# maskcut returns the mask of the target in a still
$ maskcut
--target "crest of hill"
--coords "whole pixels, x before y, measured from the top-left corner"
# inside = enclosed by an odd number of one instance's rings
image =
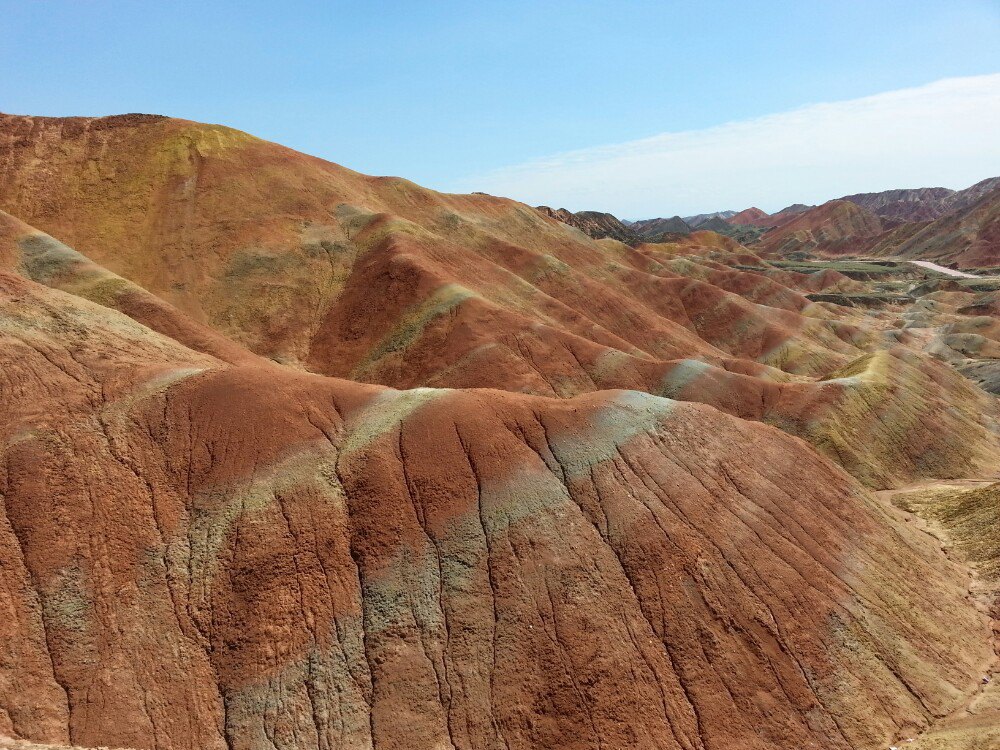
[[[939,188],[897,189],[874,193],[865,193],[846,196],[841,199],[860,206],[883,218],[894,219],[905,221],[920,221],[938,218],[947,212],[948,201],[957,191],[938,187]]]
[[[130,127],[107,127],[103,120],[8,117],[0,118],[0,155],[6,167],[0,180],[0,206],[112,272],[154,294],[196,322],[207,325],[256,354],[324,373],[403,387],[422,385],[487,386],[559,395],[636,382],[633,367],[694,355],[720,363],[740,352],[719,325],[699,332],[685,307],[718,306],[721,316],[750,316],[773,348],[784,334],[823,325],[809,320],[791,327],[775,323],[787,310],[752,306],[708,279],[695,282],[649,264],[623,244],[589,237],[522,204],[497,197],[442,195],[400,179],[369,177],[227,128],[166,119],[142,120]],[[818,358],[833,367],[858,354],[833,335],[822,335],[834,349]],[[782,291],[782,305],[805,306],[803,297]],[[619,358],[623,365],[608,370],[597,365],[602,355]]]
[[[772,228],[781,226],[791,221],[799,214],[815,206],[804,204],[793,204],[769,216],[768,226]]]
[[[968,208],[977,203],[986,196],[1000,189],[1000,177],[994,177],[985,179],[964,190],[960,190],[953,194],[948,200],[949,212],[957,212]]]
[[[692,232],[692,227],[679,216],[675,216],[668,218],[658,218],[636,221],[630,227],[648,241],[655,241],[664,236],[679,236],[686,235]]]

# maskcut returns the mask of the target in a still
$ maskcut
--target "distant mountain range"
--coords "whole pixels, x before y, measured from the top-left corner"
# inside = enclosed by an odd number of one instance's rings
[[[732,210],[726,210],[710,213],[700,214],[692,216],[684,217],[684,221],[689,224],[692,228],[697,228],[709,221],[716,218],[724,220],[727,220],[737,215],[737,212]]]
[[[959,191],[940,187],[891,190],[850,195],[816,206],[795,203],[771,215],[754,206],[739,212],[728,210],[680,217],[646,219],[625,223],[606,213],[591,211],[575,213],[543,207],[539,210],[596,238],[613,238],[631,245],[672,242],[695,231],[710,231],[733,238],[744,245],[783,255],[790,253],[904,255],[964,266],[981,265],[1000,266],[1000,177],[992,177]]]
[[[842,199],[849,201],[869,210],[884,219],[895,219],[908,222],[916,221],[933,220],[969,207],[988,193],[1000,187],[1000,177],[993,177],[982,181],[964,190],[957,191],[942,187],[929,188],[889,190],[877,193],[864,193],[846,196]]]

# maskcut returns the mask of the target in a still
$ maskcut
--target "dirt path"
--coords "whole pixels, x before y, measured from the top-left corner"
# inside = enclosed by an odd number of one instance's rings
[[[997,609],[989,613],[990,604],[1000,592],[1000,582],[982,582],[974,567],[963,561],[960,555],[954,553],[948,530],[939,524],[929,522],[916,513],[909,512],[895,505],[893,500],[904,494],[935,492],[962,492],[980,488],[997,482],[1000,476],[984,479],[934,480],[897,489],[875,493],[884,504],[888,512],[934,538],[948,559],[965,567],[969,575],[969,596],[991,615],[992,630],[995,652],[993,662],[985,667],[982,677],[964,700],[950,713],[933,721],[923,732],[909,736],[902,736],[886,747],[902,750],[1000,750],[1000,628],[1000,619],[996,619]]]

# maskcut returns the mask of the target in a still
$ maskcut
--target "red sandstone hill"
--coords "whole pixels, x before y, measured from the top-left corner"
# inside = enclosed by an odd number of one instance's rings
[[[976,644],[980,623],[948,567],[928,542],[899,543],[899,532],[852,479],[795,438],[712,409],[624,391],[560,401],[493,391],[397,391],[302,373],[280,365],[234,366],[192,351],[108,309],[5,272],[1,276],[4,461],[0,474],[5,648],[4,728],[39,740],[138,747],[256,747],[263,737],[302,747],[597,747],[787,747],[817,741],[831,747],[861,747],[949,708],[954,693],[974,678],[985,655]]]
[[[727,220],[729,224],[736,225],[748,225],[765,227],[769,225],[769,215],[757,207],[752,207],[738,213]]]
[[[927,725],[960,705],[992,657],[988,620],[967,597],[966,571],[925,535],[888,515],[867,488],[987,471],[997,463],[997,402],[922,349],[924,335],[899,328],[898,309],[857,313],[806,294],[858,292],[858,284],[831,270],[805,275],[774,266],[730,238],[699,231],[679,242],[632,246],[587,236],[520,203],[488,196],[443,195],[396,178],[371,178],[226,128],[147,116],[96,119],[0,118],[0,512],[0,733],[46,742],[148,748],[656,748],[768,750],[811,746],[863,750]],[[818,241],[837,238],[834,229],[804,222],[799,229]]]
[[[60,238],[73,238],[75,248],[147,291],[145,310],[154,298],[184,319],[264,357],[316,373],[397,387],[489,387],[563,397],[617,387],[662,394],[679,362],[695,359],[719,373],[726,387],[684,390],[685,397],[764,420],[765,412],[745,406],[775,382],[826,374],[864,357],[881,335],[814,306],[804,293],[843,288],[843,278],[733,269],[747,251],[734,241],[709,232],[694,233],[682,246],[684,252],[721,251],[723,260],[678,260],[669,252],[635,250],[611,240],[595,241],[518,203],[482,195],[442,195],[395,178],[374,178],[220,127],[148,117],[68,120],[9,117],[0,159],[8,166],[0,183],[0,205]],[[992,450],[988,426],[959,424],[942,432],[944,453],[933,462],[958,476],[969,464],[947,448],[957,438],[973,463]],[[875,428],[866,430],[859,449],[875,465],[909,466],[902,449],[867,408]],[[65,245],[36,233],[9,239],[33,256],[43,249],[41,266],[60,265]],[[157,329],[215,357],[222,351],[172,323]],[[114,281],[97,299],[129,314],[135,293],[119,293]],[[921,420],[942,413],[938,397],[919,402]],[[924,475],[879,471],[876,486]],[[777,420],[803,437],[797,418]],[[822,387],[827,404],[838,403],[833,389]],[[25,262],[30,278],[48,279],[33,270],[36,261]],[[988,422],[996,410],[972,408]],[[750,388],[727,373],[750,376]]]

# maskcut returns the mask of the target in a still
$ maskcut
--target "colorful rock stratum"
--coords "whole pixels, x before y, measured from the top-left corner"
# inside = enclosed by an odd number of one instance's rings
[[[1000,307],[988,279],[951,279],[904,262],[804,261],[801,248],[828,243],[843,257],[855,236],[867,253],[881,220],[850,202],[824,209],[835,229],[802,212],[759,250],[706,230],[654,245],[597,239],[527,205],[485,195],[444,195],[396,178],[368,177],[230,129],[152,116],[132,115],[99,119],[0,116],[0,730],[0,747],[57,746],[243,750],[444,749],[868,750],[918,737],[928,748],[946,730],[962,748],[978,748],[984,732],[950,730],[998,663],[992,621],[1000,609],[982,588],[976,518],[927,533],[919,516],[945,513],[936,504],[900,510],[898,489],[995,476],[998,466]]]

